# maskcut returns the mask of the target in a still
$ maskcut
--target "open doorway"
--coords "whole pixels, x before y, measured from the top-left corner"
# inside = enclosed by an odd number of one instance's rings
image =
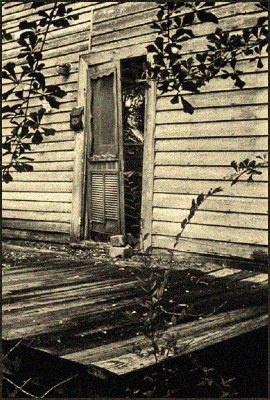
[[[146,57],[143,56],[122,60],[121,65],[122,110],[123,131],[123,149],[124,167],[123,171],[124,179],[124,197],[125,233],[131,233],[138,238],[140,234],[141,211],[142,199],[142,183],[143,163],[144,141],[144,134],[145,128],[144,124],[145,116],[146,80]]]
[[[146,57],[135,57],[89,67],[88,71],[89,87],[87,100],[88,116],[88,136],[86,149],[87,161],[85,215],[84,238],[98,241],[108,240],[111,235],[131,233],[138,238],[140,234],[141,211],[142,201],[142,176],[143,168],[145,103],[146,93]]]

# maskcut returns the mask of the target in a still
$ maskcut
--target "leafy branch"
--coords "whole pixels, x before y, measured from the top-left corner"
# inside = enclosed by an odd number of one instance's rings
[[[228,179],[232,181],[231,186],[235,185],[239,180],[239,179],[245,175],[249,175],[248,176],[247,182],[250,183],[254,181],[254,176],[258,176],[262,175],[262,171],[260,171],[260,168],[262,168],[268,165],[267,155],[266,154],[261,156],[257,156],[255,160],[251,160],[248,158],[238,163],[234,160],[233,162],[232,160],[231,166],[236,172],[225,179]],[[257,160],[262,160],[258,162]]]
[[[199,208],[206,200],[214,195],[223,191],[223,188],[219,187],[214,189],[210,189],[206,195],[202,193],[201,194],[197,196],[196,200],[194,199],[193,198],[189,214],[182,222],[181,225],[181,231],[176,235],[176,239],[174,245],[174,250],[177,245],[185,229],[191,222],[191,221],[195,215],[196,212]]]
[[[19,28],[21,32],[17,42],[20,47],[18,58],[19,62],[22,61],[21,66],[17,65],[13,62],[9,62],[3,67],[2,78],[10,82],[11,86],[2,96],[4,101],[9,101],[3,108],[3,119],[8,119],[12,128],[9,135],[6,136],[2,147],[5,151],[4,156],[8,156],[9,160],[2,168],[3,180],[7,183],[13,180],[11,171],[23,172],[28,171],[33,171],[33,166],[29,163],[34,160],[24,154],[31,151],[31,144],[40,144],[43,140],[44,136],[55,135],[55,129],[49,128],[42,126],[44,116],[49,109],[59,109],[60,105],[59,99],[63,98],[67,93],[57,85],[48,85],[44,73],[45,65],[43,61],[43,53],[51,27],[61,28],[69,26],[71,20],[78,19],[78,16],[70,15],[72,8],[67,8],[65,4],[55,0],[52,4],[50,11],[39,10],[37,14],[39,18],[34,21],[20,21]],[[32,9],[39,9],[44,6],[47,2],[39,1],[33,1],[31,5]],[[37,98],[40,102],[37,111],[33,111],[31,101]],[[5,31],[4,36],[6,40],[11,40],[13,36]],[[10,98],[12,95],[12,101],[16,98],[17,103],[10,105]]]
[[[182,54],[184,43],[196,38],[192,26],[195,22],[219,24],[219,20],[212,11],[209,11],[209,7],[214,7],[216,2],[195,2],[163,2],[158,5],[157,20],[152,23],[151,28],[157,32],[157,36],[153,44],[147,46],[148,53],[153,55],[153,65],[148,64],[148,71],[151,78],[157,80],[157,86],[161,93],[174,92],[171,103],[176,105],[181,100],[184,112],[194,114],[194,108],[184,97],[185,92],[199,93],[202,86],[209,82],[219,74],[222,79],[232,79],[235,86],[241,89],[246,85],[240,76],[244,73],[238,68],[239,59],[244,56],[253,56],[258,68],[263,68],[262,54],[265,49],[268,53],[268,16],[259,17],[254,26],[240,30],[238,34],[225,31],[218,27],[211,33],[207,35],[207,51],[199,52],[194,56],[186,57]],[[262,10],[267,11],[264,2],[260,2],[255,5]]]

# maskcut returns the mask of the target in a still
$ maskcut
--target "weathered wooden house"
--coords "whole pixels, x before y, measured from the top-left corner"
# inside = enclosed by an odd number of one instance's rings
[[[242,91],[233,86],[233,81],[216,78],[198,94],[187,95],[196,109],[192,116],[179,109],[179,105],[171,104],[169,95],[160,96],[153,81],[145,90],[143,68],[147,58],[146,46],[153,41],[156,35],[150,25],[156,14],[157,4],[153,2],[102,2],[72,1],[73,13],[80,17],[67,28],[53,29],[45,47],[44,54],[48,84],[58,83],[67,93],[58,112],[47,113],[45,124],[58,130],[55,135],[45,138],[43,143],[33,148],[34,173],[13,173],[14,181],[3,185],[3,237],[64,242],[102,239],[112,233],[139,232],[140,222],[143,235],[149,234],[146,241],[155,250],[164,250],[172,248],[175,236],[179,231],[181,222],[188,212],[192,199],[200,193],[224,184],[223,177],[230,174],[230,161],[255,157],[267,151],[267,57],[261,70],[249,59],[241,61],[246,85]],[[226,190],[207,201],[187,228],[177,248],[179,254],[205,254],[251,258],[260,251],[267,251],[267,171],[253,183],[240,182],[232,188],[227,183]],[[214,7],[222,28],[231,31],[251,26],[261,13],[254,2],[217,2]],[[36,18],[28,2],[10,1],[3,6],[3,27],[15,36],[13,40],[3,43],[3,63],[10,61],[18,62],[18,46],[16,42],[19,20]],[[203,48],[206,36],[213,28],[212,23],[194,26],[195,38],[184,47],[185,54],[192,54]],[[83,129],[75,133],[70,127],[70,115],[73,107],[83,107]],[[58,74],[58,66],[64,63],[71,63],[71,72],[67,78]],[[9,131],[9,121],[3,121],[3,135]],[[129,107],[135,108],[137,118],[131,117]],[[49,2],[42,8],[47,9],[51,6]],[[135,86],[137,95],[132,94]]]

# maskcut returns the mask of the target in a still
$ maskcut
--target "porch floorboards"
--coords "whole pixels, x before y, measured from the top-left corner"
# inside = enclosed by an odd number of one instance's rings
[[[26,346],[52,354],[64,359],[84,365],[90,373],[103,378],[118,375],[123,375],[151,365],[156,361],[151,357],[142,357],[134,353],[133,348],[138,344],[145,352],[149,345],[141,333],[139,324],[125,315],[127,310],[136,315],[139,311],[138,299],[144,295],[138,284],[136,276],[140,274],[137,268],[130,263],[93,259],[88,261],[64,260],[58,259],[52,254],[47,254],[42,261],[3,268],[3,339],[15,344],[20,341]],[[179,313],[177,325],[170,327],[170,332],[179,332],[179,341],[178,356],[182,355],[231,338],[261,327],[267,324],[267,274],[209,265],[183,265],[172,270],[172,285],[166,294],[170,310]],[[180,305],[187,304],[187,308]]]

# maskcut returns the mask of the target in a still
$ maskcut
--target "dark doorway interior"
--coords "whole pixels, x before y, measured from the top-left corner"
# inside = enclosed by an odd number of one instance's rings
[[[122,60],[121,67],[122,98],[123,120],[124,171],[125,212],[125,223],[126,233],[132,233],[136,238],[140,233],[141,208],[142,192],[143,151],[144,145],[144,129],[145,107],[146,79],[146,74],[145,69],[146,59],[145,56]]]

